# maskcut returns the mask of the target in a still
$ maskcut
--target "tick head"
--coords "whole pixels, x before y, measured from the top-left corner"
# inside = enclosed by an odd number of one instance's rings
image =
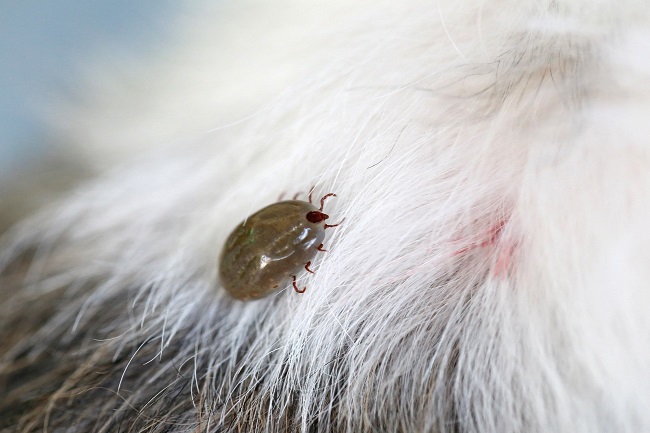
[[[306,214],[306,219],[311,223],[319,223],[329,218],[330,217],[326,214],[320,211],[311,211]]]

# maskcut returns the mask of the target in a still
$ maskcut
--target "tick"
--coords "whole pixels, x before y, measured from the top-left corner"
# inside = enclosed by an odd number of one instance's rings
[[[290,278],[295,291],[303,294],[307,287],[299,289],[296,283],[296,275],[304,268],[307,272],[314,273],[310,268],[312,260],[318,252],[324,252],[323,243],[326,228],[338,226],[324,223],[330,217],[323,212],[325,199],[337,196],[330,192],[320,199],[320,208],[313,206],[310,192],[308,202],[295,199],[277,202],[262,209],[247,218],[235,228],[226,241],[221,254],[219,266],[219,277],[222,285],[232,297],[242,300],[257,299],[271,294]]]

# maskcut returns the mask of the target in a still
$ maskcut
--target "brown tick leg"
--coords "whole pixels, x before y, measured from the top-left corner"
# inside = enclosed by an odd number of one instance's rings
[[[331,224],[326,224],[324,225],[324,229],[325,229],[338,226],[343,223],[345,219],[344,219],[339,222],[340,223],[329,225]]]
[[[322,211],[324,207],[324,203],[327,198],[330,197],[336,197],[336,194],[332,193],[329,193],[327,194],[321,198],[321,205],[319,210]]]
[[[306,285],[302,290],[297,287],[296,282],[296,277],[294,274],[293,279],[293,285],[294,289],[297,293],[301,293],[301,294],[305,292],[306,290]]]
[[[283,191],[278,197],[278,201],[282,201],[286,193]]]
[[[301,192],[297,192],[293,197],[293,200],[297,200],[298,198],[301,194]]]
[[[308,261],[305,265],[305,269],[310,273],[314,274],[314,270],[313,272],[309,267],[311,265],[311,261]]]
[[[323,252],[327,252],[327,250],[323,249],[323,244],[321,243],[317,248],[317,250]]]

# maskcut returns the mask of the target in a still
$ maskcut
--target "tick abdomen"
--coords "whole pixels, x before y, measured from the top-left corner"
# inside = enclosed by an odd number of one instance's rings
[[[264,208],[249,217],[235,228],[226,241],[220,260],[219,272],[221,284],[235,298],[244,300],[260,298],[269,294],[281,287],[293,275],[297,274],[314,256],[325,235],[323,222],[313,223],[307,219],[308,212],[318,212],[319,209],[307,202],[292,200],[275,203]]]

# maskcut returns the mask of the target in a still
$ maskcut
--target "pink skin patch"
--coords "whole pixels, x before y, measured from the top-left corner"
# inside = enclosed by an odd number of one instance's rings
[[[509,270],[513,261],[514,252],[515,252],[516,245],[513,241],[508,241],[504,247],[500,249],[493,271],[493,275],[497,277],[506,277]]]
[[[477,248],[485,248],[500,244],[498,250],[497,258],[492,271],[493,275],[497,277],[505,277],[510,269],[515,251],[516,243],[510,240],[501,241],[501,236],[504,228],[509,220],[501,220],[487,231],[482,241],[475,242],[454,252],[454,256],[468,252]]]

